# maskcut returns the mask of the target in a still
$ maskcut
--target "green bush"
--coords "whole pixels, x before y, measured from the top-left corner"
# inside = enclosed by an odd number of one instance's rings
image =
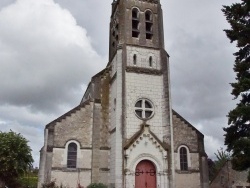
[[[37,187],[38,179],[37,177],[23,177],[19,178],[19,183],[20,183],[22,187],[27,188],[35,188]]]
[[[42,186],[42,188],[58,188],[56,185],[55,181],[52,181],[48,183],[44,183]]]
[[[55,181],[51,181],[51,182],[43,184],[42,187],[43,188],[68,188],[62,185],[58,186],[57,186]]]
[[[91,184],[86,187],[88,188],[107,188],[107,186],[102,183],[91,183]]]

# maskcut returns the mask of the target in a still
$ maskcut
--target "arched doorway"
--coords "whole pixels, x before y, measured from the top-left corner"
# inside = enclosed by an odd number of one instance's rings
[[[151,161],[147,160],[143,160],[139,162],[136,167],[135,178],[135,188],[156,188],[156,170],[154,165]]]

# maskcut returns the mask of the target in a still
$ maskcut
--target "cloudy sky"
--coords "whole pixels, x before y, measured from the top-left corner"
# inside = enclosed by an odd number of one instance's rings
[[[108,59],[108,30],[112,0],[4,0],[0,0],[0,122],[0,131],[7,131],[12,130],[20,133],[29,140],[29,144],[33,150],[33,154],[35,161],[34,165],[38,167],[39,151],[43,144],[43,132],[44,126],[57,117],[79,104],[86,87],[92,76],[106,66]],[[214,158],[215,151],[224,145],[222,127],[228,126],[226,116],[230,109],[234,108],[235,103],[232,99],[230,83],[234,81],[235,75],[232,69],[234,60],[232,53],[236,51],[235,44],[230,43],[222,29],[230,28],[221,11],[222,5],[229,5],[240,0],[161,0],[164,16],[165,41],[166,49],[170,55],[173,108],[204,134],[206,151],[210,158]]]

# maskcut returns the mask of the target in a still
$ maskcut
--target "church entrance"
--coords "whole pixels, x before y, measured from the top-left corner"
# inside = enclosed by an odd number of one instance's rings
[[[143,160],[139,162],[136,167],[135,178],[135,188],[156,188],[156,170],[154,165],[151,161],[147,160]]]

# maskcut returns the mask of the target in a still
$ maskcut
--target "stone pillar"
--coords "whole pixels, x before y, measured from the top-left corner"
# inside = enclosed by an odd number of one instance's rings
[[[38,186],[37,188],[41,188],[43,183],[44,183],[44,177],[45,171],[44,173],[45,167],[45,162],[46,160],[45,155],[46,155],[44,151],[44,147],[43,147],[40,152],[40,159],[39,168],[38,179],[38,183],[37,187]],[[0,186],[1,188],[1,183]]]
[[[202,188],[209,188],[209,179],[208,170],[207,157],[203,156],[202,159],[202,178],[203,176],[202,181]]]
[[[100,179],[100,174],[99,170],[100,166],[100,160],[99,160],[101,156],[100,155],[100,124],[101,126],[100,104],[94,103],[93,112],[94,110],[93,117],[93,130],[92,145],[93,149],[92,150],[92,167],[91,182],[94,183],[99,183]],[[96,117],[98,118],[95,118]]]
[[[38,188],[40,188],[43,186],[41,185],[45,183],[45,174],[46,158],[46,154],[48,138],[48,129],[45,129],[44,132],[44,145],[41,150],[40,153],[40,161],[39,166],[38,181]]]

